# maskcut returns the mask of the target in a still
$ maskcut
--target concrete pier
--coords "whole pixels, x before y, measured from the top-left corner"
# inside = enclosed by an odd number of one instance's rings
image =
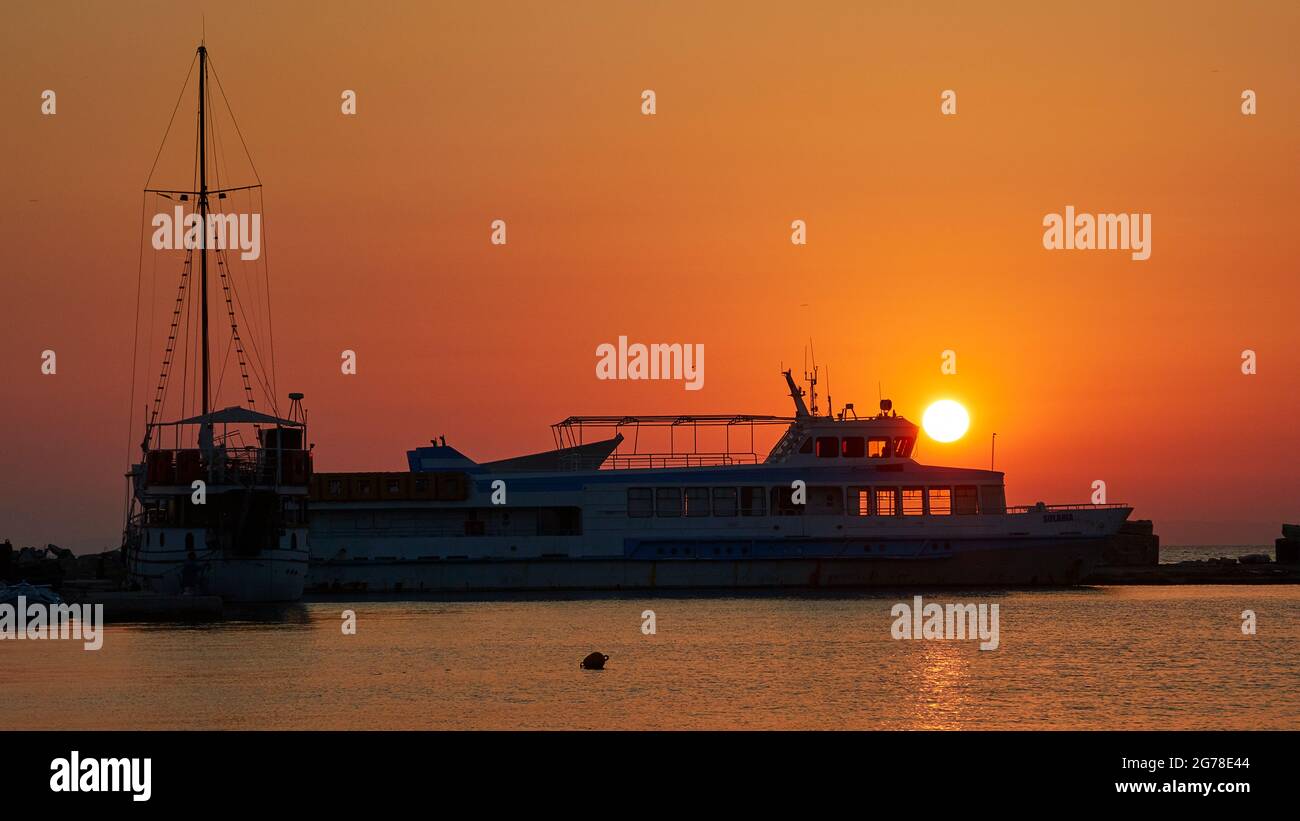
[[[1300,565],[1280,565],[1274,562],[1255,564],[1209,562],[1183,562],[1142,567],[1101,567],[1087,577],[1086,583],[1097,585],[1168,585],[1243,584],[1300,584]]]
[[[1292,584],[1300,583],[1300,528],[1288,525],[1283,527],[1283,538],[1277,539],[1275,561],[1266,561],[1266,556],[1259,556],[1257,561],[1239,561],[1235,559],[1216,559],[1159,564],[1159,541],[1150,521],[1138,520],[1126,523],[1103,552],[1103,565],[1087,576],[1086,583],[1099,585]]]

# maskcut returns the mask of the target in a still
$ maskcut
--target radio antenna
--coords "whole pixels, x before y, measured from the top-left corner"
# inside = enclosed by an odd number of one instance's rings
[[[818,412],[816,388],[818,373],[818,369],[815,358],[815,351],[811,337],[810,338],[808,347],[805,351],[805,378],[808,382],[810,386],[810,394],[811,412],[812,416],[816,417]],[[811,352],[812,360],[812,371],[807,371],[808,365],[809,352]]]

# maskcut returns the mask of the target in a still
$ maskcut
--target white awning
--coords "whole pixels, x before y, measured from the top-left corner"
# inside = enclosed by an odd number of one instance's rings
[[[257,424],[276,425],[286,427],[304,427],[303,423],[283,419],[239,406],[232,406],[227,408],[211,412],[205,415],[201,415],[173,422],[155,423],[160,426],[199,425],[204,423],[241,424]]]

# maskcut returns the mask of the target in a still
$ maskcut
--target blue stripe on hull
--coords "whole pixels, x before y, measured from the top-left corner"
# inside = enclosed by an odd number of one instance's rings
[[[828,539],[808,538],[725,540],[667,538],[663,539],[626,539],[623,545],[626,559],[638,561],[709,560],[721,561],[800,558],[817,559],[889,560],[935,560],[1004,549],[1009,546],[1007,539],[872,539],[854,538]],[[1044,550],[1059,549],[1064,540],[1060,538],[1016,539],[1013,547],[1018,550]],[[1097,541],[1093,539],[1076,539],[1081,543]]]

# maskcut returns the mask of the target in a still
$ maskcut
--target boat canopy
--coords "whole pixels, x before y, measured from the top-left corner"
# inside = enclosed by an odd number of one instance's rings
[[[207,423],[220,424],[259,424],[276,425],[286,427],[305,427],[303,422],[283,419],[239,406],[233,406],[177,421],[154,423],[158,426],[198,425]]]

